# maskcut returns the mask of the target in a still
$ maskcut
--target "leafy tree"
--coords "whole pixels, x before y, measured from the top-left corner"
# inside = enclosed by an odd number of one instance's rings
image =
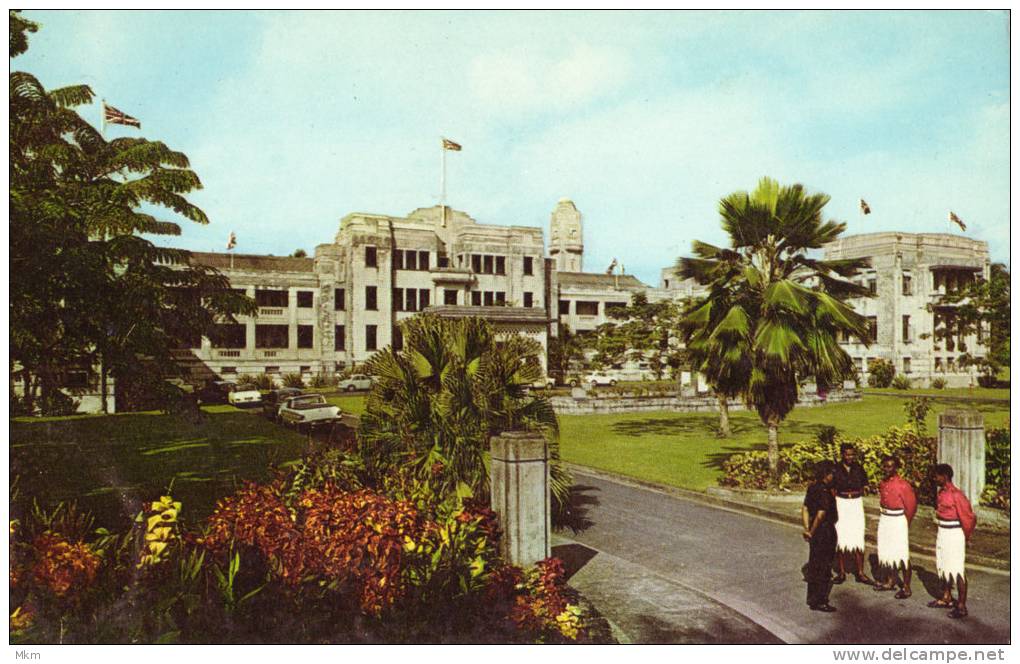
[[[213,269],[190,265],[190,252],[156,246],[143,234],[180,234],[179,225],[158,219],[142,209],[165,208],[196,223],[209,223],[206,214],[186,200],[185,194],[202,186],[185,156],[160,142],[137,138],[119,138],[108,141],[72,109],[93,101],[92,89],[79,85],[47,91],[32,74],[13,70],[10,76],[10,343],[12,370],[20,369],[30,408],[37,389],[44,399],[51,399],[67,366],[102,367],[104,388],[107,369],[127,384],[140,384],[168,399],[174,392],[163,378],[177,373],[172,349],[192,344],[197,335],[212,334],[215,323],[239,313],[254,312],[254,302],[230,290],[228,280]],[[14,12],[10,13],[11,58],[27,50],[27,34],[37,27]]]
[[[563,381],[569,373],[573,362],[583,362],[585,358],[585,352],[586,342],[583,336],[572,332],[568,325],[560,323],[557,337],[549,337],[547,351],[547,365],[549,374],[554,376]]]
[[[448,320],[424,314],[403,322],[404,346],[400,352],[388,347],[374,354],[363,369],[379,378],[368,395],[359,433],[361,448],[368,471],[379,479],[397,467],[410,467],[422,485],[427,485],[441,497],[452,495],[465,483],[477,497],[488,494],[488,475],[485,463],[490,437],[509,430],[538,430],[546,436],[550,446],[552,494],[557,506],[566,507],[571,479],[559,462],[557,418],[547,397],[529,393],[528,386],[541,378],[540,345],[532,339],[516,335],[497,341],[491,325],[479,318]]]
[[[292,257],[302,258],[307,257],[307,253],[304,249],[298,248],[300,249],[297,249],[293,252]]]
[[[679,367],[684,356],[675,336],[681,310],[680,304],[672,301],[649,302],[645,292],[637,292],[632,295],[629,305],[607,308],[607,314],[611,320],[597,327],[595,341],[595,362],[601,366],[612,365],[627,360],[636,361],[647,361],[657,380],[662,378],[667,369],[675,369]]]
[[[802,185],[782,186],[773,179],[762,178],[754,192],[737,192],[721,199],[719,209],[723,228],[731,238],[729,249],[694,241],[693,256],[678,260],[678,275],[708,286],[708,293],[688,312],[681,327],[687,343],[719,343],[715,350],[698,349],[706,357],[715,357],[725,364],[748,405],[755,409],[768,431],[768,462],[773,484],[778,480],[778,426],[797,403],[799,380],[813,375],[820,386],[832,385],[854,374],[853,362],[836,340],[839,331],[864,338],[867,332],[866,321],[843,301],[850,297],[867,296],[867,290],[849,281],[867,263],[861,259],[824,261],[813,258],[807,253],[835,240],[845,229],[845,224],[822,220],[822,211],[829,198],[826,194],[806,194]],[[739,357],[746,357],[746,363],[739,367]]]
[[[868,383],[869,387],[884,388],[891,386],[895,377],[895,367],[890,360],[882,358],[875,358],[868,363]]]

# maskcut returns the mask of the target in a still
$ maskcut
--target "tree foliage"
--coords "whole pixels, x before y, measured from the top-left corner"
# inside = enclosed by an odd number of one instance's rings
[[[29,400],[37,388],[44,397],[59,387],[61,371],[72,365],[91,369],[99,364],[126,381],[147,384],[151,390],[169,392],[162,378],[176,373],[172,349],[211,331],[217,321],[254,310],[254,303],[230,290],[228,279],[213,269],[191,265],[188,251],[157,246],[143,235],[180,234],[180,226],[157,218],[150,212],[162,208],[197,223],[209,223],[205,213],[187,200],[186,194],[202,186],[184,154],[145,138],[106,138],[72,109],[93,102],[94,92],[83,84],[48,91],[29,73],[13,70],[10,75],[10,343],[12,367],[20,366]],[[35,25],[12,12],[10,22],[12,58],[28,49],[26,33],[34,31]]]
[[[987,355],[977,356],[968,352],[961,359],[961,364],[977,365],[984,374],[994,377],[1002,367],[1010,365],[1010,273],[1003,263],[993,263],[991,267],[989,280],[977,279],[968,283],[956,292],[942,295],[936,306],[951,306],[952,316],[941,318],[944,322],[935,328],[934,333],[936,340],[944,342],[951,338],[973,335],[979,335],[988,347]]]
[[[682,306],[673,301],[649,302],[644,291],[632,294],[631,302],[627,305],[607,308],[607,315],[611,320],[597,327],[594,344],[595,352],[594,360],[597,366],[609,366],[628,360],[635,362],[646,361],[659,381],[667,371],[678,369],[686,355],[677,342],[676,334]]]
[[[837,332],[866,337],[866,321],[843,300],[868,295],[868,291],[849,280],[867,263],[860,259],[825,261],[814,258],[808,253],[838,238],[846,224],[822,219],[822,210],[829,200],[827,194],[808,194],[801,185],[781,186],[777,181],[764,177],[753,192],[736,192],[720,200],[719,211],[723,228],[730,237],[730,247],[718,247],[696,240],[693,245],[694,257],[682,257],[677,263],[677,273],[708,287],[708,293],[690,307],[679,329],[702,370],[718,388],[742,397],[769,429],[769,465],[775,477],[778,460],[778,425],[796,405],[800,381],[813,377],[820,386],[834,385],[855,373],[851,359],[837,342]]]

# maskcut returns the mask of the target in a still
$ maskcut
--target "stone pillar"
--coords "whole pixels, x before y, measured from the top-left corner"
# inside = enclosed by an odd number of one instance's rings
[[[535,432],[507,432],[492,438],[490,443],[491,459],[491,507],[499,516],[503,533],[499,550],[509,564],[526,567],[550,556],[551,547],[551,509],[547,444],[543,434]]]
[[[960,488],[972,503],[976,505],[985,486],[985,433],[982,413],[976,411],[960,409],[949,409],[938,416],[938,443],[937,458],[940,463],[948,463],[953,467],[954,473],[953,483]]]

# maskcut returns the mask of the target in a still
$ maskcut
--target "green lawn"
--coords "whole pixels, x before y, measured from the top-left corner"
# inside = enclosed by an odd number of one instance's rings
[[[360,415],[364,413],[366,396],[365,393],[342,394],[338,393],[325,396],[328,402],[339,407],[342,413]]]
[[[718,422],[717,413],[677,413],[657,412],[608,415],[560,415],[561,455],[567,461],[612,471],[642,479],[701,491],[717,482],[723,460],[735,452],[766,446],[766,432],[755,414],[743,411],[730,413],[734,435],[727,440],[714,437]],[[791,444],[811,437],[823,425],[835,426],[846,434],[857,436],[873,435],[905,422],[904,400],[875,395],[864,397],[860,402],[794,409],[780,428],[780,444]],[[986,427],[1003,426],[1009,417],[1008,403],[995,404],[937,401],[928,419],[928,432],[936,433],[937,413],[948,407],[973,407],[985,414]]]
[[[917,388],[906,390],[899,390],[891,388],[864,388],[864,392],[872,392],[906,397],[922,395],[927,396],[967,397],[981,399],[1010,399],[1010,388],[984,388],[980,387],[970,388],[946,388],[942,389],[926,388]]]
[[[297,458],[307,446],[306,437],[269,422],[256,412],[244,412],[229,406],[204,407],[205,416],[200,423],[184,417],[150,413],[140,413],[62,418],[22,418],[10,421],[11,477],[17,476],[19,490],[25,498],[37,498],[41,504],[51,505],[60,500],[73,500],[96,515],[97,525],[121,526],[137,512],[142,501],[157,498],[173,480],[172,495],[183,502],[184,518],[195,521],[211,512],[216,499],[228,493],[244,479],[265,479],[270,468]]]

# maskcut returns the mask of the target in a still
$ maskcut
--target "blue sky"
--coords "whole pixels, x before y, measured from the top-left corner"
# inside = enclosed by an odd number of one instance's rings
[[[186,221],[183,236],[159,241],[195,250],[223,250],[229,231],[237,232],[239,252],[283,255],[333,240],[341,216],[354,211],[401,215],[438,202],[441,134],[462,143],[463,152],[448,154],[448,203],[482,222],[545,227],[558,199],[569,196],[585,216],[586,270],[603,270],[614,257],[649,284],[697,239],[723,243],[715,204],[730,191],[752,188],[763,174],[829,194],[828,216],[849,222],[849,233],[888,230],[947,232],[949,209],[968,223],[968,236],[990,242],[993,260],[1009,259],[1009,42],[1007,12],[277,12],[26,11],[25,16],[43,25],[11,67],[35,73],[48,88],[84,82],[113,105],[141,120],[145,136],[187,153],[205,188],[190,196],[212,219],[206,228]],[[113,126],[106,135],[138,135],[135,129]],[[863,218],[856,206],[862,196],[874,212]],[[99,105],[79,111],[98,123]]]

